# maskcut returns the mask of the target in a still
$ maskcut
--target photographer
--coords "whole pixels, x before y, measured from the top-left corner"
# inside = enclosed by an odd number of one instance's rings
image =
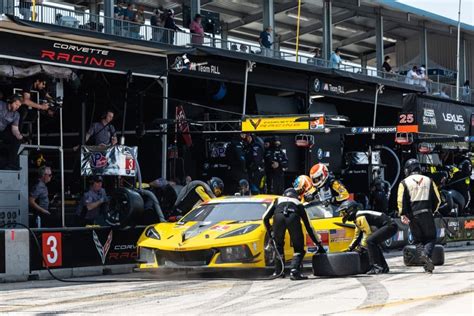
[[[33,83],[29,82],[24,86],[23,91],[23,104],[28,107],[46,111],[50,108],[49,103],[41,104],[34,102],[31,98],[32,91],[38,92],[40,95],[40,99],[53,99],[46,90],[47,81],[46,77],[42,76],[37,76],[33,82]]]
[[[18,110],[21,105],[22,96],[19,94],[15,94],[6,102],[0,101],[0,138],[7,147],[8,155],[8,160],[4,169],[19,170],[19,163],[17,154],[21,141],[23,137],[19,130],[19,124],[20,116]]]
[[[89,130],[86,135],[86,144],[92,136],[94,140],[94,146],[113,146],[117,144],[116,130],[114,126],[111,124],[114,118],[114,113],[112,110],[108,110],[101,115],[101,120],[92,124]]]

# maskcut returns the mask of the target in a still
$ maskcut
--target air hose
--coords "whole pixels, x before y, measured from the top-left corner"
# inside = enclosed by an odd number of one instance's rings
[[[374,147],[377,149],[383,149],[390,153],[394,158],[396,162],[397,166],[397,168],[396,177],[395,177],[393,182],[390,185],[390,190],[392,190],[396,183],[397,183],[400,176],[401,168],[400,160],[399,159],[395,152],[390,148],[386,146],[382,145],[378,145]]]

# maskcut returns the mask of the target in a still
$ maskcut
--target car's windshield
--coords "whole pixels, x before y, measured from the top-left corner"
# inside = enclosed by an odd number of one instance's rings
[[[250,221],[262,219],[263,215],[269,206],[269,203],[253,202],[243,202],[241,203],[225,203],[207,204],[199,207],[193,210],[180,220],[180,222],[197,221],[207,221],[212,222],[229,221]]]
[[[334,206],[330,205],[326,206],[319,202],[314,202],[305,205],[305,208],[309,218],[311,219],[324,218],[328,218],[335,217],[339,216],[338,212],[336,212],[337,208]]]

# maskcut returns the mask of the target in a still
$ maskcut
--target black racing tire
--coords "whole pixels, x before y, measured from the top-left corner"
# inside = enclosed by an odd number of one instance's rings
[[[405,266],[423,266],[423,264],[420,260],[416,253],[416,245],[406,245],[403,250],[403,258]],[[432,255],[432,261],[435,266],[443,265],[445,261],[444,248],[442,245],[435,245]]]
[[[140,219],[140,224],[147,225],[159,223],[166,222],[165,218],[161,209],[158,199],[152,191],[144,190],[139,191],[139,192],[144,202],[144,210],[143,215]]]
[[[360,257],[358,253],[354,252],[344,252],[340,253],[315,254],[312,259],[313,273],[315,276],[334,277],[353,275],[355,275],[359,273],[361,269],[360,264]]]
[[[360,260],[360,267],[359,274],[366,274],[370,269],[370,265],[368,252],[366,251],[363,252],[359,254]]]
[[[123,227],[132,225],[136,224],[134,219],[143,217],[144,207],[144,203],[143,199],[139,193],[131,189],[125,188],[118,188],[112,194],[106,216],[106,221],[109,225],[114,226]]]

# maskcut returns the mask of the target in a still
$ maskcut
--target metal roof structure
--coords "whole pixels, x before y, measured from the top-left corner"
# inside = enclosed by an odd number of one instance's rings
[[[418,36],[425,26],[430,33],[449,36],[456,36],[457,22],[438,15],[390,0],[338,0],[332,2],[333,44],[334,48],[338,47],[347,59],[356,61],[361,59],[362,55],[367,56],[369,60],[375,57],[376,18],[380,13],[384,18],[384,46],[387,53],[394,52],[395,42]],[[219,13],[223,25],[223,29],[227,31],[229,36],[245,40],[256,41],[263,27],[263,0],[201,0],[201,9]],[[323,0],[302,0],[299,46],[301,50],[311,52],[314,48],[322,46],[323,36],[322,32]],[[295,49],[296,44],[297,0],[274,0],[275,24],[275,33],[282,48]],[[160,5],[166,9],[173,8],[178,20],[182,17],[183,0],[135,0],[131,2],[138,6],[144,6],[146,11],[151,12]],[[462,24],[462,32],[465,39],[474,40],[474,25]],[[78,6],[87,6],[92,1],[74,0],[49,0],[48,2],[66,3]],[[99,4],[104,1],[97,1]]]

